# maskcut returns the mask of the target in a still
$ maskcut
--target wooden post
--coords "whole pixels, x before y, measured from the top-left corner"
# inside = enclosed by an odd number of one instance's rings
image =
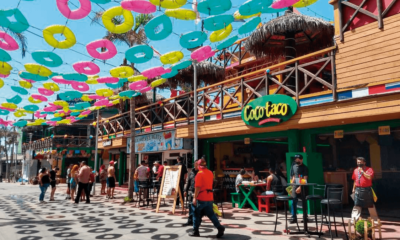
[[[298,70],[298,61],[296,61],[295,64],[295,84],[296,98],[296,102],[298,106],[300,106],[299,103],[299,85]]]
[[[383,29],[383,24],[382,9],[382,5],[381,0],[377,0],[377,9],[378,13],[377,11],[378,21],[378,27],[379,29]]]
[[[337,101],[337,94],[336,89],[337,91],[336,74],[335,56],[335,50],[334,50],[332,51],[331,52],[331,67],[332,85],[333,89],[332,90],[333,100],[334,102]]]
[[[344,42],[343,25],[343,12],[342,5],[341,1],[343,0],[338,0],[338,4],[339,20],[339,25],[340,37],[340,41],[343,42]]]
[[[224,102],[223,89],[224,85],[222,84],[221,83],[220,90],[220,109],[221,107],[220,114],[220,119],[222,120],[223,118]]]
[[[129,174],[128,189],[128,197],[133,200],[134,184],[134,178],[133,180],[135,169],[136,171],[135,142],[135,100],[136,100],[133,96],[130,100],[130,113],[131,123],[130,136],[131,140],[130,145],[130,160],[129,158],[130,164]]]
[[[364,239],[367,240],[368,240],[368,224],[366,223],[368,223],[366,219],[364,222]]]

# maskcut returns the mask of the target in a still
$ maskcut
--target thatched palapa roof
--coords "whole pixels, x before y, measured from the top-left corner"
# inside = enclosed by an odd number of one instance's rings
[[[302,55],[322,49],[333,45],[334,28],[332,24],[321,19],[304,15],[298,14],[289,10],[282,16],[274,19],[266,23],[249,36],[245,43],[245,48],[258,57],[269,56],[274,57],[283,56],[285,52],[284,45],[285,47],[285,34],[292,32],[295,32],[297,57],[298,56]]]

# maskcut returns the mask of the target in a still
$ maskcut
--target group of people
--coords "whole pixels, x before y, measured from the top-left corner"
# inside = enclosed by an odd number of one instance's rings
[[[56,175],[59,170],[58,166],[53,168],[53,169],[49,171],[45,168],[40,169],[39,171],[39,175],[38,179],[39,187],[41,192],[39,198],[39,202],[41,203],[45,203],[44,199],[45,195],[46,192],[49,186],[51,186],[51,193],[49,201],[54,201],[54,196],[56,189]]]
[[[68,186],[67,191],[67,195],[66,199],[70,199],[73,203],[77,204],[81,201],[85,201],[86,203],[90,203],[90,193],[92,189],[96,176],[96,171],[89,167],[85,161],[82,161],[79,166],[78,164],[72,165],[72,164],[68,166],[66,179]],[[81,195],[83,191],[85,195]]]

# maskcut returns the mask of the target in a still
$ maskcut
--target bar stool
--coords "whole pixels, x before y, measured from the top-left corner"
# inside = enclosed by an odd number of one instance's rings
[[[342,196],[343,198],[343,187],[329,187],[326,189],[327,193],[327,198],[321,200],[321,213],[323,216],[323,212],[322,209],[323,205],[327,206],[328,219],[327,217],[329,232],[332,240],[333,240],[332,230],[331,229],[330,212],[331,208],[333,211],[334,223],[336,235],[336,237],[338,236],[337,231],[336,221],[335,219],[336,211],[336,207],[340,207],[340,211],[342,220],[342,224],[345,232],[346,237],[348,240],[348,237],[342,211],[343,211]],[[326,225],[322,220],[321,225],[320,233],[322,230],[322,225]],[[326,215],[325,213],[325,217],[326,219]]]
[[[318,230],[318,224],[317,220],[316,205],[318,200],[322,200],[324,198],[325,194],[325,185],[317,185],[313,187],[312,195],[310,195],[306,196],[306,200],[311,201],[313,201],[314,207],[314,212],[316,227],[317,232]],[[320,192],[324,193],[320,195],[318,194],[316,194],[316,192]],[[318,235],[319,237],[321,236],[319,235]],[[322,223],[322,220],[321,221]]]
[[[283,202],[285,214],[285,228],[286,234],[288,234],[287,221],[287,205],[290,200],[293,200],[293,197],[286,194],[285,195],[285,190],[283,186],[272,186],[272,189],[274,193],[274,200],[276,207],[276,218],[274,232],[276,232],[277,223],[278,219],[278,212],[277,201],[279,201]],[[300,231],[300,229],[298,223],[296,222],[298,230]]]
[[[224,179],[225,177],[225,175],[223,174],[218,174],[217,177],[217,188],[222,190],[221,191],[223,192],[223,200],[226,201],[226,195],[227,193]]]

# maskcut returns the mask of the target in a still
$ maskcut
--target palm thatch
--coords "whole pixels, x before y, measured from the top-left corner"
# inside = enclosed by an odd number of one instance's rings
[[[258,57],[268,56],[273,57],[285,56],[285,36],[289,33],[295,34],[297,56],[302,55],[322,49],[333,45],[334,28],[332,24],[321,19],[295,13],[289,10],[282,16],[274,19],[266,23],[249,36],[245,43],[245,48],[250,52]]]
[[[225,79],[225,70],[223,67],[207,61],[202,61],[204,62],[197,63],[196,67],[198,83],[198,87],[205,86],[216,83]],[[193,64],[185,69],[180,70],[176,76],[169,78],[167,82],[158,87],[162,89],[164,88],[173,89],[178,87],[183,87],[188,88],[192,90],[193,88],[193,79],[194,75]]]

